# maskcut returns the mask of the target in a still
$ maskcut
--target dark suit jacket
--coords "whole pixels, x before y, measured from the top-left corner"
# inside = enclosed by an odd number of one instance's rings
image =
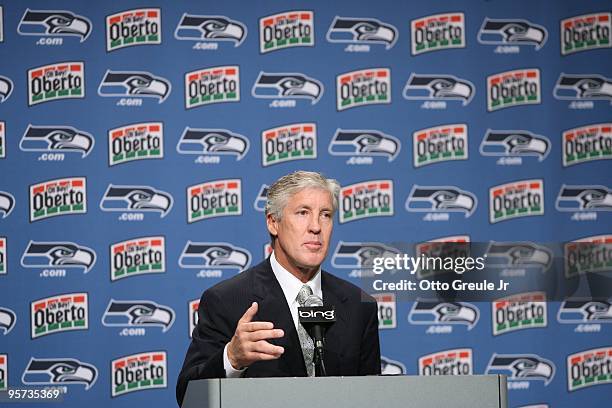
[[[243,377],[288,377],[307,376],[299,339],[285,296],[272,270],[269,258],[258,265],[205,291],[201,299],[198,312],[199,321],[193,332],[192,341],[187,352],[183,366],[178,378],[176,391],[177,401],[181,405],[189,380],[225,377],[223,354],[225,345],[232,339],[238,321],[254,301],[258,302],[258,312],[253,321],[272,321],[275,328],[283,328],[285,337],[268,341],[284,347],[285,352],[278,360],[255,362],[243,372]],[[329,376],[379,375],[381,369],[378,330],[378,315],[376,301],[353,284],[322,271],[321,282],[325,305],[335,306],[336,322],[326,331],[325,366]]]

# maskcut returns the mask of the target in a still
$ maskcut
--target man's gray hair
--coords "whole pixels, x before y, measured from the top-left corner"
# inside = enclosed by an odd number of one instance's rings
[[[338,207],[338,196],[340,189],[339,183],[334,179],[328,179],[320,173],[305,171],[296,171],[280,178],[268,188],[265,210],[266,215],[271,214],[275,220],[280,220],[284,209],[290,198],[301,190],[308,188],[318,188],[328,191],[331,195],[332,199],[333,211],[335,212]]]

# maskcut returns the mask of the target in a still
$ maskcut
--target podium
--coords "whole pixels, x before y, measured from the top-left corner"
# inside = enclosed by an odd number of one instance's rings
[[[188,385],[182,408],[370,408],[443,408],[447,407],[460,408],[507,408],[507,385],[505,376],[495,375],[476,375],[472,376],[393,376],[337,377],[250,378],[193,380]]]

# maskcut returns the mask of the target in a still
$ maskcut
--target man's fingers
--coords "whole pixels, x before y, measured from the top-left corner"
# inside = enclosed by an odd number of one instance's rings
[[[279,338],[284,336],[284,331],[281,329],[273,329],[269,330],[259,330],[249,333],[248,338],[251,341],[256,342],[262,340],[275,338]]]
[[[280,357],[280,353],[279,355],[274,355],[270,354],[253,352],[251,355],[254,361],[255,360],[272,360],[277,359]]]
[[[248,322],[242,324],[241,329],[242,330],[246,332],[253,332],[261,330],[270,330],[274,328],[273,323],[269,322]]]
[[[253,302],[251,306],[247,309],[239,321],[238,324],[243,323],[250,322],[253,318],[257,312],[258,308],[258,306],[257,302]]]
[[[284,348],[280,346],[273,345],[265,340],[261,340],[254,343],[252,351],[257,353],[262,354],[272,355],[278,357],[284,353]]]

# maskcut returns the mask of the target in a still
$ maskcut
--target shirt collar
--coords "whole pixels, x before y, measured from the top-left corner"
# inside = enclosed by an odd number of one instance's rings
[[[270,261],[273,273],[278,281],[285,296],[288,305],[291,305],[295,301],[300,290],[304,283],[292,274],[278,262],[273,251],[270,257]],[[321,284],[321,268],[317,272],[306,284],[312,289],[313,293],[323,299]]]

